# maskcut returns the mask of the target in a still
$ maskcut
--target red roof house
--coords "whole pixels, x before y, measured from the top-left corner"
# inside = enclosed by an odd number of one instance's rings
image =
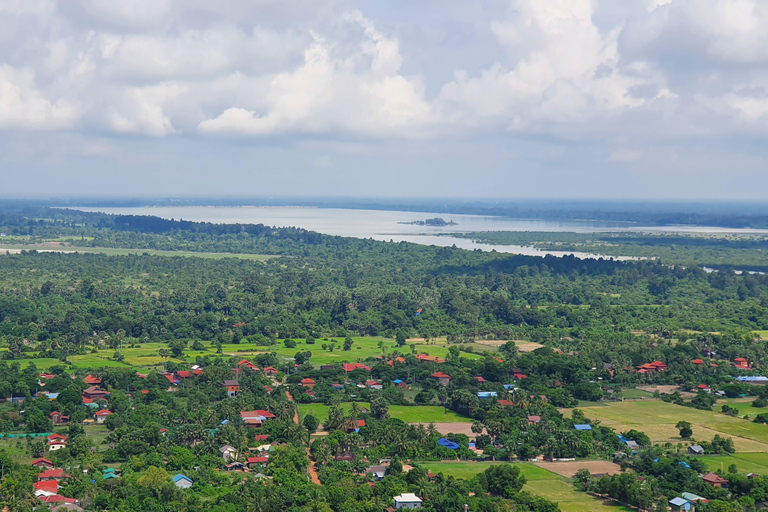
[[[449,375],[442,372],[436,372],[431,375],[433,378],[437,378],[441,385],[446,386],[451,382],[449,381],[453,378]]]
[[[60,480],[64,478],[70,478],[70,475],[65,473],[62,469],[47,469],[39,474],[38,477],[39,481],[52,480]]]
[[[90,374],[83,379],[85,383],[89,385],[90,386],[98,386],[102,384],[102,383],[101,379]]]

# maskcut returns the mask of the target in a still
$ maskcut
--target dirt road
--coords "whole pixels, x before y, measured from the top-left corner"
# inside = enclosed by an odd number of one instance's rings
[[[307,446],[306,450],[306,454],[310,462],[308,470],[312,483],[318,485],[322,485],[318,475],[315,462],[311,455],[309,448]],[[298,407],[297,407],[294,414],[294,421],[296,424],[300,424],[300,420],[298,411]],[[286,390],[286,395],[290,401],[294,402],[293,396],[288,392]]]

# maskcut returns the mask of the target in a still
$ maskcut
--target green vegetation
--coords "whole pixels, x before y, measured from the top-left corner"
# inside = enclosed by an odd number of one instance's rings
[[[472,419],[458,414],[450,410],[447,410],[440,406],[409,406],[389,405],[389,417],[401,420],[407,423],[470,423]],[[309,414],[313,415],[323,423],[328,417],[329,406],[322,404],[299,404],[299,412],[302,417]],[[370,403],[359,403],[360,407],[370,408]],[[340,404],[340,407],[346,411],[350,404]]]
[[[768,235],[762,234],[682,233],[643,233],[621,232],[579,233],[560,232],[556,233],[544,232],[473,232],[454,235],[486,243],[500,245],[522,245],[548,250],[584,252],[609,256],[627,256],[641,258],[657,258],[668,263],[705,266],[726,269],[730,268],[764,270],[768,269],[765,258],[765,252],[768,248]]]
[[[768,343],[760,339],[768,329],[768,276],[704,271],[694,265],[527,257],[326,236],[301,230],[245,225],[220,225],[20,207],[0,214],[0,231],[12,233],[14,244],[30,249],[0,259],[0,434],[51,433],[54,419],[69,417],[56,431],[68,436],[66,448],[53,451],[37,438],[0,439],[0,491],[14,510],[29,510],[36,502],[31,488],[38,472],[28,462],[41,455],[74,474],[61,493],[91,500],[91,509],[230,512],[235,510],[365,512],[386,509],[395,493],[417,492],[425,497],[425,510],[458,510],[467,502],[471,510],[552,512],[607,508],[582,490],[607,495],[624,504],[650,510],[684,489],[733,506],[768,495],[761,480],[733,474],[728,493],[710,487],[697,476],[712,463],[733,459],[739,472],[762,465],[768,448],[768,429],[751,419],[768,411],[768,388],[735,382],[734,375],[760,375],[768,362]],[[581,473],[575,483],[532,465],[508,462],[543,457],[604,463],[615,456],[628,471],[602,479]],[[695,248],[742,243],[747,257],[762,241],[714,240],[678,244]],[[633,235],[613,242],[643,247],[677,240],[663,236],[654,242]],[[55,246],[52,242],[94,253],[43,253],[32,249]],[[371,465],[389,460],[382,481],[368,474]],[[195,483],[183,492],[171,482],[181,472]],[[273,444],[268,459],[248,460],[263,444]],[[697,458],[686,454],[690,444],[702,444],[708,456]],[[120,479],[102,478],[107,465],[121,469]],[[407,459],[427,462],[409,472],[402,468]],[[429,480],[425,468],[443,472],[444,476]],[[272,479],[253,479],[258,471]],[[624,439],[639,443],[630,450]],[[247,474],[239,464],[253,464]]]

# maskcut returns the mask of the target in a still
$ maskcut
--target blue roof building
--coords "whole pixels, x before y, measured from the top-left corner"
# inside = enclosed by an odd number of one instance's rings
[[[453,450],[458,450],[459,448],[459,444],[448,440],[444,438],[440,438],[438,441],[439,445],[447,448]]]
[[[768,382],[768,377],[764,376],[739,376],[734,379],[739,382]]]
[[[497,393],[493,391],[482,391],[477,393],[478,398],[482,399],[495,398],[497,397]]]
[[[591,425],[587,424],[575,424],[573,429],[580,431],[591,431],[592,429]]]
[[[193,481],[189,478],[182,474],[178,474],[173,477],[173,481],[176,486],[183,489],[189,488],[193,485]]]
[[[669,504],[672,508],[674,510],[687,511],[691,510],[691,502],[681,497],[677,497],[669,501]]]

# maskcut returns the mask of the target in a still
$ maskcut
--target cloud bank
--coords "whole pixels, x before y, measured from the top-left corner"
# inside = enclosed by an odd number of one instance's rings
[[[157,139],[209,145],[209,151],[221,150],[227,144],[291,144],[306,152],[306,159],[292,164],[332,169],[347,154],[379,159],[382,153],[415,151],[425,167],[436,166],[445,145],[468,152],[490,151],[494,174],[571,167],[572,172],[638,166],[650,168],[674,161],[679,176],[691,173],[688,157],[706,147],[720,158],[744,162],[743,172],[758,173],[766,158],[753,142],[765,140],[768,123],[768,2],[753,0],[627,0],[616,2],[589,0],[520,0],[476,2],[373,3],[342,0],[224,0],[215,3],[201,0],[0,0],[0,137],[7,144],[29,146],[34,138],[73,142],[81,155],[90,147],[115,147],[130,152]],[[697,162],[703,173],[726,173],[723,160]],[[7,159],[22,167],[25,152],[16,148]],[[67,168],[67,151],[60,150],[54,160]],[[732,141],[754,141],[745,147]],[[167,164],[154,157],[154,166]]]

